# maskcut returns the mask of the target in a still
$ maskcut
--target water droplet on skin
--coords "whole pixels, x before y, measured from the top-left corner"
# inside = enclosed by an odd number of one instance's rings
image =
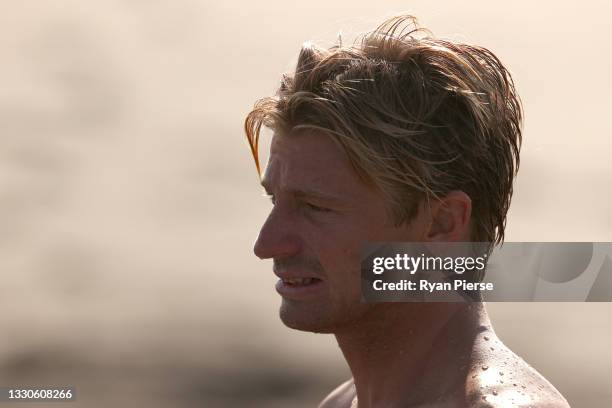
[[[490,351],[491,349],[493,352],[494,348],[495,347],[490,347]]]
[[[489,367],[486,365],[484,365],[481,367],[483,371],[486,371]]]
[[[492,391],[493,395],[498,395],[498,392],[495,390]]]
[[[517,386],[517,384],[515,383],[513,383],[513,386]]]
[[[522,388],[525,389],[527,387],[524,385],[522,385]]]
[[[499,374],[501,376],[505,375],[504,374],[504,373],[500,371]]]
[[[484,340],[487,341],[489,341],[489,337],[488,336],[484,336]]]

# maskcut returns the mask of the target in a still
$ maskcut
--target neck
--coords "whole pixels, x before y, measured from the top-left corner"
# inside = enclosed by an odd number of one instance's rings
[[[387,303],[377,305],[357,324],[353,324],[350,328],[336,332],[336,338],[351,370],[356,388],[360,408],[404,406],[408,403],[421,403],[462,391],[470,365],[476,334],[490,326],[483,304],[447,303]]]

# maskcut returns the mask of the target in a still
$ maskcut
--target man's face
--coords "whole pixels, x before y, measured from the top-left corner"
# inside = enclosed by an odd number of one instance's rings
[[[388,214],[388,207],[380,194],[363,183],[352,168],[347,156],[335,142],[325,135],[311,133],[295,135],[275,135],[272,141],[269,161],[262,184],[272,199],[274,205],[258,236],[253,252],[260,258],[273,258],[274,272],[279,278],[276,288],[282,298],[280,317],[286,325],[296,329],[321,332],[334,332],[364,317],[372,306],[360,302],[360,251],[363,243],[381,241],[417,241],[416,233],[406,226],[395,227]]]

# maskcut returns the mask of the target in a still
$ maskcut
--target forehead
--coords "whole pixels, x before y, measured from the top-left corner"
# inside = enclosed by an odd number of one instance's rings
[[[361,181],[353,168],[345,151],[333,140],[325,134],[303,132],[298,134],[274,134],[271,145],[269,162],[263,180],[265,185],[281,189],[304,188],[324,188],[329,192],[334,192],[349,195],[368,189],[365,184]]]

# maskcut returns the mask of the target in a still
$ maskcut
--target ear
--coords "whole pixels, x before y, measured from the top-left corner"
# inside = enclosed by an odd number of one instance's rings
[[[436,200],[429,203],[429,209],[430,213],[429,224],[424,236],[424,241],[450,242],[470,240],[470,224],[472,204],[469,196],[462,191],[452,191],[440,200]]]

